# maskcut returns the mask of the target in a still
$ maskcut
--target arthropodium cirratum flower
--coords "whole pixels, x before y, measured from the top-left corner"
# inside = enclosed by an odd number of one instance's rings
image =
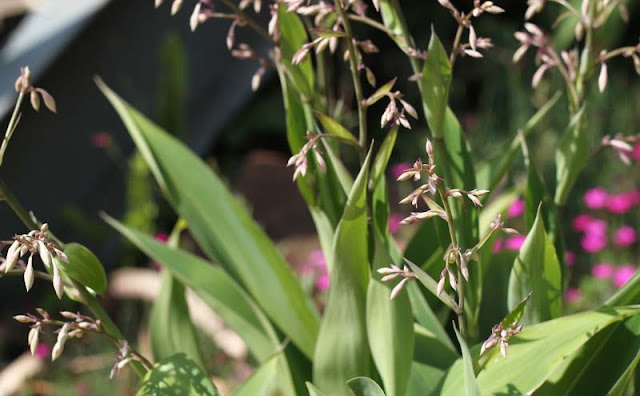
[[[508,328],[504,329],[502,323],[498,323],[492,328],[492,332],[489,338],[482,344],[480,355],[485,354],[483,353],[492,348],[497,344],[501,345],[500,346],[500,352],[505,359],[507,355],[507,351],[509,344],[509,339],[513,336],[521,332],[523,326],[516,323],[512,323]]]
[[[390,294],[390,299],[393,300],[402,290],[405,284],[410,280],[416,277],[414,273],[409,270],[407,266],[405,266],[401,269],[394,264],[390,264],[390,266],[388,267],[379,268],[377,271],[379,274],[384,275],[381,279],[382,283],[383,282],[389,281],[398,277],[402,277],[403,278],[392,290]]]

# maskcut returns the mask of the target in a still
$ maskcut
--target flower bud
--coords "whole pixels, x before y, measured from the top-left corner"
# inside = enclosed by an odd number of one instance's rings
[[[18,259],[20,251],[20,244],[18,241],[14,241],[8,250],[5,262],[5,273],[9,272],[15,265]]]
[[[65,344],[67,340],[70,325],[69,323],[65,323],[58,334],[56,343],[53,348],[52,353],[52,361],[55,361],[62,353],[64,349]]]
[[[53,265],[53,286],[55,291],[58,298],[61,299],[64,293],[64,283],[60,274],[60,272],[58,266],[56,262],[54,262]]]
[[[15,315],[17,316],[13,316],[13,319],[20,323],[33,323],[34,321],[34,319],[26,315]]]
[[[32,327],[28,335],[28,344],[30,348],[32,355],[35,355],[36,350],[38,345],[39,337],[39,331],[40,325],[35,325],[37,326]]]
[[[50,253],[44,242],[40,240],[38,240],[37,245],[38,243],[38,248],[39,254],[44,264],[49,269],[52,263],[52,258]]]
[[[171,10],[171,14],[172,16],[178,13],[181,8],[183,4],[183,0],[174,0],[174,1],[172,4]]]
[[[31,254],[28,259],[27,267],[26,268],[24,274],[24,280],[27,293],[28,292],[29,292],[33,284],[34,280],[33,259],[33,254]]]

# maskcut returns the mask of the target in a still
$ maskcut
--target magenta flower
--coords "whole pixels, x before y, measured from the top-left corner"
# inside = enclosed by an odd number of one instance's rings
[[[400,176],[404,171],[413,167],[413,165],[409,163],[403,162],[399,163],[398,163],[391,166],[391,173],[393,178],[396,179],[400,177]]]
[[[42,359],[46,359],[50,356],[52,349],[50,345],[43,343],[39,343],[36,348],[35,355],[37,358]]]
[[[610,196],[607,202],[607,208],[611,213],[618,214],[625,214],[630,210],[633,205],[634,201],[634,196],[630,194],[625,193]]]
[[[170,236],[165,233],[158,233],[154,234],[154,239],[161,242],[165,243],[168,241],[169,237]]]
[[[565,299],[566,302],[571,304],[575,303],[581,299],[581,293],[579,289],[575,288],[570,288],[566,290],[564,295]]]
[[[598,219],[593,219],[585,228],[584,230],[585,234],[595,234],[599,235],[606,236],[607,230],[608,227],[606,222],[604,220]]]
[[[565,257],[566,265],[570,267],[575,265],[576,257],[575,253],[572,252],[567,250],[565,254]]]
[[[635,243],[636,239],[636,233],[635,229],[629,226],[623,226],[618,229],[615,233],[614,238],[614,243],[619,247],[625,248],[630,246]]]
[[[107,132],[98,132],[93,134],[92,133],[90,140],[92,146],[96,148],[101,148],[103,149],[107,147],[111,144],[112,140],[112,139],[111,135]]]
[[[640,190],[634,190],[627,193],[629,195],[631,202],[632,200],[633,205],[637,205],[640,204]]]
[[[505,243],[505,248],[511,250],[519,250],[524,242],[526,238],[526,237],[522,235],[516,235],[518,236],[513,236],[507,239]]]
[[[596,187],[591,189],[586,192],[583,198],[585,204],[588,208],[593,209],[598,209],[602,208],[606,205],[609,196],[606,190],[600,187]]]
[[[593,220],[593,219],[590,215],[586,214],[581,214],[574,218],[574,219],[572,223],[574,230],[578,232],[584,232],[589,225]]]
[[[592,276],[598,279],[611,279],[614,274],[614,269],[612,265],[608,263],[599,263],[601,264],[596,264],[592,269]]]
[[[513,218],[521,216],[524,212],[525,208],[525,203],[523,199],[519,198],[518,197],[511,205],[508,209],[507,212],[507,217],[509,218]]]
[[[405,216],[401,214],[396,213],[392,213],[389,217],[388,223],[389,231],[392,235],[393,234],[397,233],[401,228],[401,224],[400,223],[404,218]]]
[[[315,285],[316,289],[321,292],[327,291],[330,285],[330,279],[328,274],[325,274],[321,276],[316,280]]]
[[[584,250],[589,253],[596,253],[601,251],[605,248],[607,244],[606,235],[601,234],[597,233],[589,233],[585,234],[581,240],[581,245]]]
[[[633,265],[624,265],[616,270],[613,278],[614,284],[618,287],[622,287],[635,275],[636,269]]]
[[[310,264],[314,267],[324,271],[325,272],[326,272],[327,266],[326,260],[323,253],[321,249],[316,249],[309,253],[308,260]]]

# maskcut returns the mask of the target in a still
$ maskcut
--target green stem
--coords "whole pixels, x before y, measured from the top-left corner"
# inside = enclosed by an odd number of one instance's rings
[[[19,93],[13,112],[6,130],[4,138],[0,147],[0,166],[2,165],[5,153],[7,149],[10,140],[16,128],[17,124],[19,120],[19,110],[21,105],[24,98],[25,92],[21,90]]]

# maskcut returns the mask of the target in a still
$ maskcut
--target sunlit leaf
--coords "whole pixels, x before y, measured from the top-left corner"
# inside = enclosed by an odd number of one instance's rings
[[[366,377],[357,377],[346,382],[355,396],[385,396],[385,394],[378,384],[370,378]]]
[[[140,389],[136,396],[221,396],[221,395],[206,374],[200,368],[196,363],[191,360],[184,354],[176,354],[155,364],[152,369],[148,371],[144,378]]]
[[[61,267],[63,272],[71,278],[77,281],[83,285],[89,287],[97,293],[102,295],[106,290],[107,280],[104,268],[99,260],[89,249],[78,243],[69,243],[65,245],[64,253],[68,256],[68,264],[62,260],[57,261]]]

